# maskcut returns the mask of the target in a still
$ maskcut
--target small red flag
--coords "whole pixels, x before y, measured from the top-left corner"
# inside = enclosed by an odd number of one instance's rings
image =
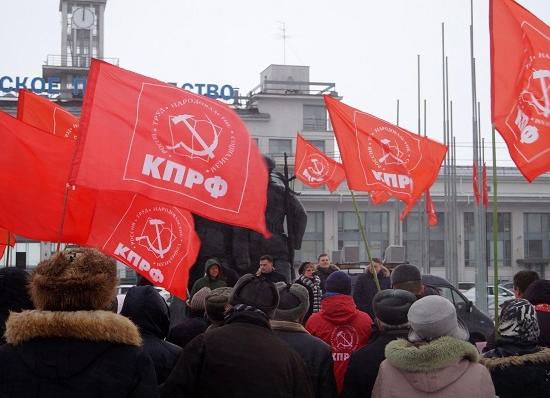
[[[438,224],[438,220],[434,204],[433,203],[429,190],[428,189],[425,193],[425,198],[426,202],[425,203],[426,213],[428,216],[428,224],[431,226],[435,226]]]
[[[474,161],[473,166],[472,176],[473,192],[476,204],[479,205],[481,201],[481,196],[479,191],[478,172],[477,164]]]
[[[424,192],[433,184],[437,177],[447,150],[446,146],[430,139],[412,133],[401,128],[344,104],[330,96],[324,95],[325,103],[328,109],[342,158],[348,184],[351,189],[363,191],[385,191],[408,204],[413,206],[420,196]]]
[[[533,181],[537,176],[550,170],[550,27],[513,0],[491,0],[490,9],[491,57],[492,91],[492,121],[506,143],[511,156],[520,171],[528,181]]]
[[[486,165],[484,162],[482,170],[482,175],[483,195],[483,204],[485,208],[488,208],[489,204],[489,197],[487,179],[487,174]]]
[[[130,267],[156,285],[164,288],[180,298],[185,299],[189,270],[196,260],[200,246],[200,242],[194,228],[194,222],[192,216],[188,211],[180,209],[132,193],[112,191],[98,191],[77,187],[77,191],[86,193],[94,198],[95,209],[91,223],[89,235],[85,241],[75,242],[95,247]],[[47,117],[32,117],[36,115],[63,115],[66,125],[74,129],[74,135],[78,135],[78,119],[54,103],[29,92],[25,92],[24,97],[26,106],[18,108],[18,118],[26,120],[47,132],[54,134],[53,125]],[[82,207],[86,204],[78,203],[78,198],[70,197],[68,208]],[[71,138],[73,134],[62,134],[67,138]]]
[[[94,59],[91,64],[79,128],[80,139],[75,159],[75,167],[71,182],[99,190],[113,190],[133,192],[183,208],[215,221],[249,228],[269,236],[265,222],[268,175],[264,159],[250,137],[244,124],[235,112],[223,103],[117,67]]]
[[[295,173],[297,178],[305,184],[313,187],[317,187],[326,184],[331,192],[335,190],[345,178],[345,173],[341,164],[328,157],[321,151],[298,134],[297,138],[295,163],[296,167]]]

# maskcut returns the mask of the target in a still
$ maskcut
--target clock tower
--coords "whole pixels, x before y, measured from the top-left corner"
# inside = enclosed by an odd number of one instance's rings
[[[61,14],[61,55],[48,55],[48,59],[43,67],[43,78],[52,79],[59,82],[61,99],[73,99],[82,97],[89,66],[92,58],[104,59],[104,13],[107,0],[60,0],[59,7]]]

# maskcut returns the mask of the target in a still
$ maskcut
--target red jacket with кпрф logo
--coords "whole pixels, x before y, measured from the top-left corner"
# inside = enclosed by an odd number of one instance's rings
[[[372,320],[369,315],[357,309],[357,308],[351,295],[335,294],[322,299],[320,312],[314,314],[308,319],[305,328],[313,335],[321,339],[331,346],[332,353],[334,364],[334,373],[339,395],[342,391],[344,379],[351,354],[355,351],[366,345],[371,333]]]

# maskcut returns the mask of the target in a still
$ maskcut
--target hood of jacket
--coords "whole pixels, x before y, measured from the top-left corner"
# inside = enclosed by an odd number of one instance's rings
[[[316,267],[316,272],[324,274],[326,276],[330,275],[331,273],[339,270],[340,269],[336,266],[332,264],[330,264],[329,267],[323,268],[319,266]]]
[[[356,306],[352,296],[341,294],[335,294],[324,297],[321,301],[321,310],[319,313],[322,317],[335,324],[345,324],[351,322],[356,316],[359,311]]]
[[[129,319],[108,311],[78,311],[56,312],[33,310],[11,314],[6,325],[6,337],[7,341],[21,358],[30,372],[48,379],[58,379],[75,375],[86,369],[100,356],[106,351],[112,348],[113,344],[121,344],[139,347],[141,343],[141,339],[138,329]]]
[[[522,355],[498,356],[494,356],[481,358],[480,362],[487,367],[490,371],[497,368],[504,368],[510,366],[523,366],[528,363],[534,363],[532,364],[543,363],[550,364],[550,348],[544,348],[539,351]],[[494,350],[486,354],[493,355]]]
[[[461,377],[468,369],[472,362],[476,363],[480,359],[476,348],[472,344],[452,337],[445,336],[426,344],[413,344],[403,339],[394,340],[387,345],[385,349],[386,358],[391,365],[400,370],[411,386],[417,390],[429,393],[441,390]]]
[[[537,280],[532,282],[523,294],[523,298],[529,301],[532,305],[543,304],[550,304],[550,280]]]
[[[165,301],[152,286],[135,286],[128,290],[120,314],[128,318],[138,326],[139,330],[142,335],[152,335],[157,337],[163,339],[167,336],[170,324],[169,319],[169,310]]]

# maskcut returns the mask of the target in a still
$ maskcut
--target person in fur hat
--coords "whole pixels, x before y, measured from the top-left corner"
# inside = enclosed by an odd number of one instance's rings
[[[500,398],[520,397],[525,398],[537,398],[550,397],[550,349],[541,347],[538,340],[540,334],[535,307],[524,299],[515,299],[505,304],[501,312],[497,338],[495,343],[496,348],[485,353],[481,363],[489,369],[495,387],[496,393]]]
[[[332,398],[337,396],[336,387],[333,370],[333,360],[330,346],[320,339],[309,334],[302,325],[303,321],[309,306],[308,290],[304,286],[297,283],[291,285],[283,282],[276,283],[280,298],[279,304],[270,323],[275,335],[284,341],[298,353],[304,361],[312,382],[314,397],[319,398]]]
[[[93,249],[79,248],[63,251],[40,263],[32,273],[30,283],[30,294],[36,309],[19,313],[11,313],[6,324],[6,344],[0,347],[0,396],[24,398],[31,397],[78,397],[82,398],[117,397],[147,398],[158,396],[155,373],[150,357],[140,348],[141,339],[138,329],[129,319],[106,310],[114,298],[117,284],[115,261]]]
[[[372,397],[377,398],[392,397],[423,398],[427,397],[438,398],[458,397],[495,398],[495,393],[490,374],[484,366],[478,363],[479,355],[476,347],[468,342],[469,334],[464,325],[457,319],[456,310],[453,304],[445,298],[435,295],[430,295],[416,301],[410,307],[407,317],[411,329],[407,340],[399,339],[389,342],[385,348],[385,360],[381,363],[372,393]]]
[[[33,305],[27,289],[29,274],[25,271],[16,267],[8,267],[0,269],[0,346],[6,343],[4,336],[5,328],[5,324],[10,312],[19,312],[26,309],[34,309]]]

